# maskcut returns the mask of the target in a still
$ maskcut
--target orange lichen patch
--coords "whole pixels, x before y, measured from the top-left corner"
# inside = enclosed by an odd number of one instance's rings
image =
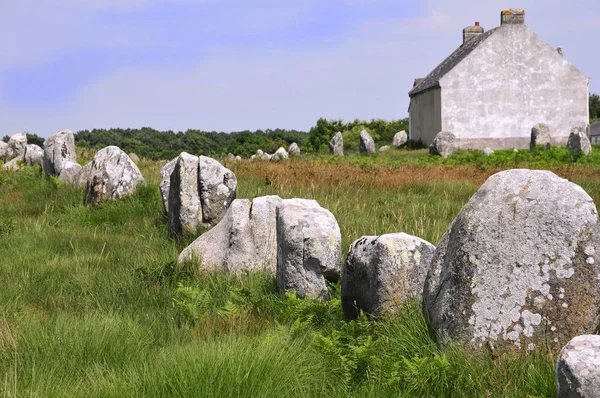
[[[525,14],[525,10],[524,9],[516,8],[508,8],[510,9],[506,9],[501,12],[501,15],[523,15]]]

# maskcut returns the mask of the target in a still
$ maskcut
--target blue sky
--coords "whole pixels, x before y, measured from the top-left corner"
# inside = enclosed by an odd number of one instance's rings
[[[4,135],[26,130],[45,137],[62,128],[79,129],[149,126],[159,129],[184,130],[188,128],[224,131],[281,127],[307,130],[319,118],[401,118],[407,115],[408,93],[414,78],[423,76],[460,44],[462,28],[479,20],[486,30],[498,25],[500,9],[513,6],[525,7],[527,24],[552,46],[562,45],[566,58],[592,78],[591,92],[600,92],[600,83],[595,78],[600,60],[594,52],[600,38],[600,14],[591,0],[572,0],[567,8],[560,1],[523,1],[518,5],[502,1],[464,1],[312,0],[43,0],[4,0],[0,6],[0,91],[0,118]]]

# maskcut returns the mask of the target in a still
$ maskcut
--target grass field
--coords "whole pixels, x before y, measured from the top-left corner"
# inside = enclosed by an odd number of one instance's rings
[[[338,286],[331,286],[334,299],[324,304],[276,294],[274,279],[258,273],[239,277],[199,274],[193,269],[176,267],[177,254],[192,240],[169,240],[159,190],[160,162],[142,161],[140,168],[148,183],[132,197],[94,207],[83,206],[83,191],[65,187],[59,180],[43,178],[38,168],[28,168],[16,173],[0,173],[0,383],[3,396],[75,397],[116,396],[299,397],[471,396],[476,397],[554,397],[554,354],[541,351],[529,353],[467,353],[458,348],[438,349],[429,336],[417,302],[410,303],[395,317],[370,323],[363,319],[348,323],[342,320]],[[547,168],[579,184],[600,204],[600,161],[592,157],[572,163],[558,152],[540,155],[501,153],[493,159],[481,159],[472,152],[445,160],[431,158],[421,151],[396,151],[382,156],[310,157],[283,163],[241,162],[228,164],[238,177],[238,198],[275,194],[285,197],[313,198],[335,215],[342,231],[344,255],[352,241],[362,236],[404,231],[436,243],[458,212],[488,176],[506,167]]]

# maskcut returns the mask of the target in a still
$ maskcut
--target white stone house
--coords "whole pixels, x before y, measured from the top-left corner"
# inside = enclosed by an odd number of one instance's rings
[[[519,8],[501,11],[501,25],[486,32],[478,23],[463,30],[463,44],[423,79],[415,79],[414,87],[410,92],[409,121],[410,139],[429,145],[440,131],[447,131],[455,134],[459,148],[479,148],[490,147],[494,149],[528,148],[532,126],[540,122],[549,125],[554,145],[564,145],[573,127],[587,126],[589,119],[588,99],[589,93],[589,78],[563,58],[562,50],[551,47],[524,24],[525,11]]]

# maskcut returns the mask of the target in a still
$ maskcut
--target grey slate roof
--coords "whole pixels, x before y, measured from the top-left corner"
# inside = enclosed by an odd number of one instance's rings
[[[600,136],[600,121],[596,121],[596,122],[590,124],[590,136]]]
[[[475,49],[496,31],[500,27],[496,27],[473,38],[459,47],[430,73],[415,87],[409,91],[409,96],[413,96],[432,88],[439,87],[439,80],[450,71]]]

